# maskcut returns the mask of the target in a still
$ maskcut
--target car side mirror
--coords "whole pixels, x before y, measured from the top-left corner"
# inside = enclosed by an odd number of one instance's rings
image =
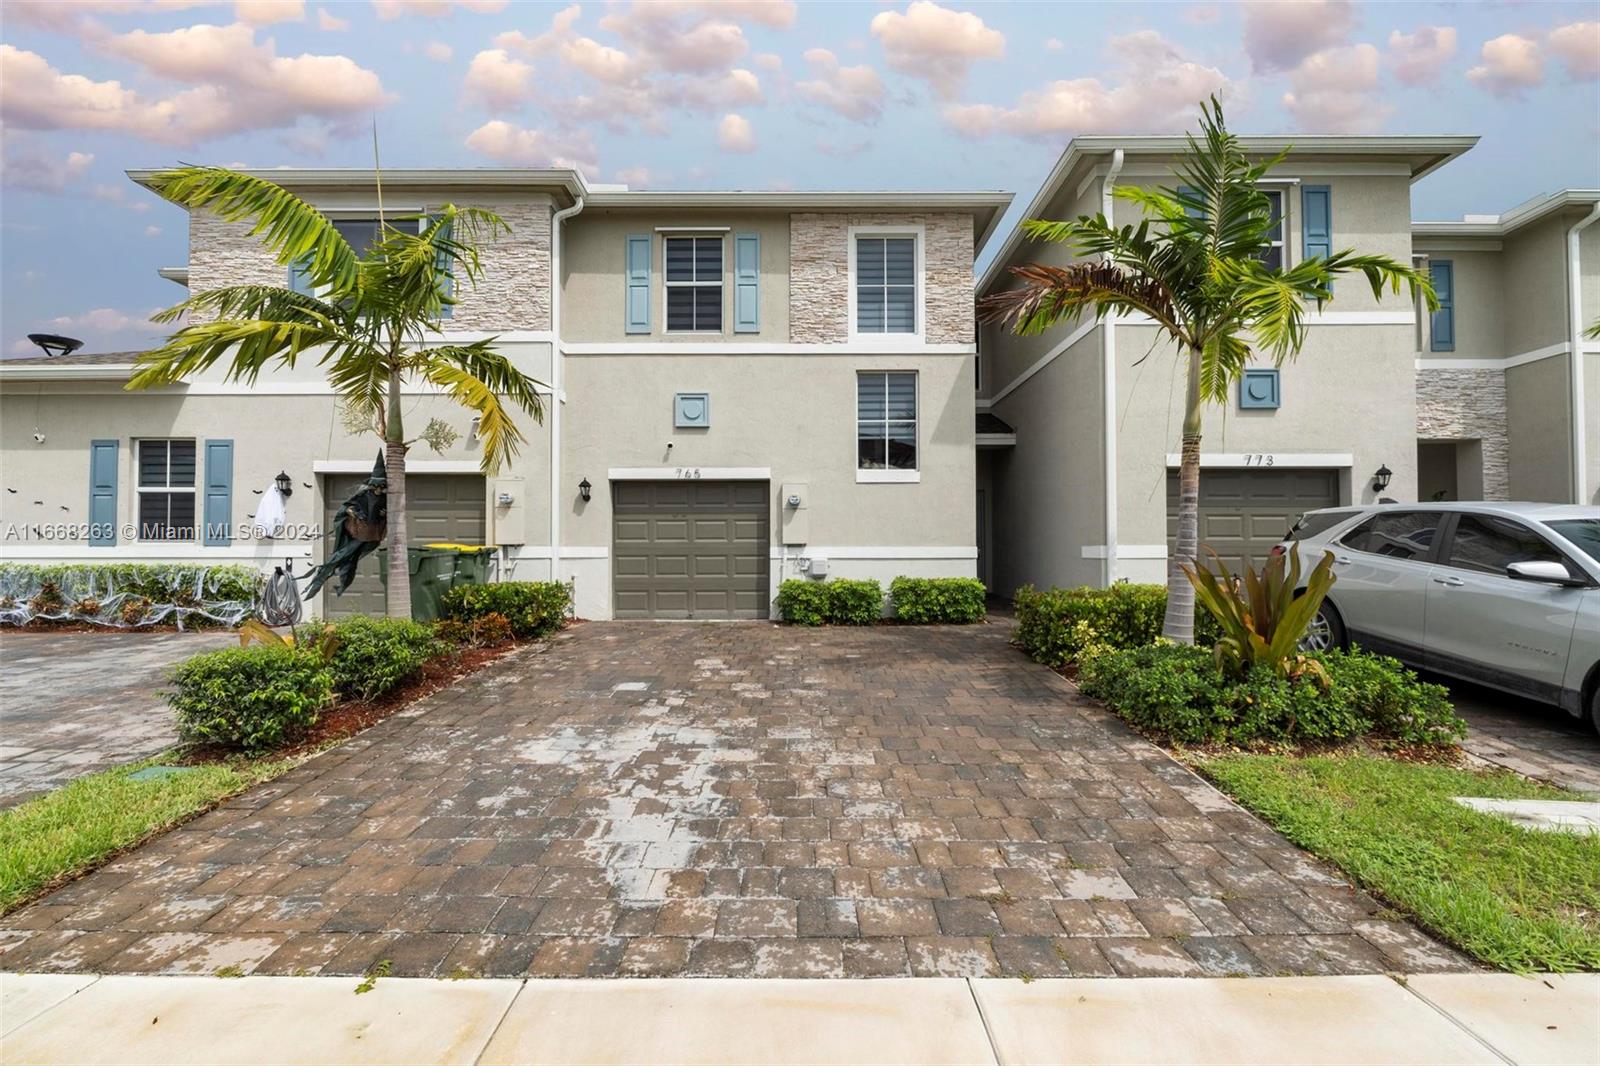
[[[1550,561],[1520,561],[1507,564],[1506,575],[1513,579],[1563,585],[1571,585],[1578,584],[1563,564]]]

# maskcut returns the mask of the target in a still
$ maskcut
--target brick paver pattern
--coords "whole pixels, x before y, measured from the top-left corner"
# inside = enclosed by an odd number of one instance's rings
[[[512,656],[0,922],[7,971],[362,973],[386,958],[394,975],[736,975],[747,976],[1316,974],[1467,969],[1469,964],[1345,883],[1006,642],[1008,626],[802,630],[762,624],[589,623]]]

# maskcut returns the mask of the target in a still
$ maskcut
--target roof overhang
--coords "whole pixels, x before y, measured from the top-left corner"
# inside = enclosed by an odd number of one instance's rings
[[[14,360],[0,360],[0,382],[51,381],[127,381],[134,373],[134,366],[131,362],[123,364],[99,363],[79,364],[64,363],[60,364],[29,360],[17,366]]]
[[[1502,237],[1566,208],[1591,208],[1600,201],[1600,189],[1565,189],[1554,193],[1534,198],[1493,219],[1448,221],[1425,221],[1412,223],[1413,238],[1423,239],[1431,237],[1471,237],[1494,238]]]
[[[591,189],[579,171],[565,168],[430,168],[381,170],[382,187],[389,192],[418,192],[457,188],[514,190],[539,189],[558,189],[565,192],[569,200],[588,195]],[[340,191],[374,188],[378,174],[367,168],[271,168],[241,170],[245,174],[270,181],[292,190]],[[162,169],[135,169],[126,171],[129,178],[145,188],[153,188],[153,179]]]

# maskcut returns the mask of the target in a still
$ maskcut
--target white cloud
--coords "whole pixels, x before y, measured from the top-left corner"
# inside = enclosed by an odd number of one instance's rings
[[[1576,81],[1592,81],[1600,78],[1600,22],[1587,21],[1575,23],[1558,28],[1549,34],[1547,42],[1550,53],[1563,63],[1570,78]]]
[[[147,237],[154,237],[159,236],[163,232],[161,226],[150,225],[145,228],[144,232]]]
[[[1412,34],[1403,34],[1397,30],[1392,31],[1389,38],[1389,60],[1397,79],[1406,84],[1413,85],[1429,84],[1437,80],[1443,68],[1455,54],[1457,45],[1457,33],[1453,27],[1420,26]]]
[[[753,57],[755,65],[766,71],[775,73],[783,69],[783,60],[780,55],[773,53],[760,53]]]
[[[166,333],[169,326],[149,321],[150,316],[156,314],[158,309],[153,309],[147,312],[129,312],[107,307],[102,307],[72,315],[64,315],[49,319],[46,323],[52,330],[75,336],[85,334],[79,338],[89,341],[100,335],[130,332],[145,333]],[[90,343],[86,348],[98,347]]]
[[[643,187],[649,184],[652,176],[650,170],[643,166],[619,169],[615,174],[615,180],[631,187]]]
[[[1525,89],[1537,86],[1542,83],[1544,75],[1543,59],[1538,42],[1531,38],[1515,34],[1506,34],[1485,42],[1480,51],[1481,64],[1470,69],[1466,77],[1475,84],[1496,95],[1509,97],[1518,95]]]
[[[599,172],[596,149],[588,132],[583,129],[557,138],[543,131],[528,129],[497,119],[485,123],[469,135],[466,141],[468,147],[501,163],[510,165],[571,167],[590,172]]]
[[[334,32],[347,30],[350,25],[349,20],[333,15],[325,8],[319,8],[317,14],[318,29],[325,31]]]
[[[754,152],[756,145],[753,128],[749,120],[737,114],[731,113],[724,116],[718,124],[718,144],[725,151],[739,153]]]
[[[1047,51],[1054,53],[1059,53],[1065,49],[1065,44],[1058,38],[1051,37],[1044,42],[1044,46]]]
[[[876,119],[881,115],[885,93],[884,86],[875,69],[866,65],[841,67],[836,56],[828,49],[814,48],[805,52],[803,57],[812,70],[813,79],[796,83],[795,91],[804,98],[829,108],[848,118],[863,121]]]
[[[305,0],[234,0],[234,16],[237,21],[254,26],[263,26],[284,22],[299,22],[305,20]]]
[[[7,152],[0,160],[0,182],[8,187],[39,192],[61,192],[77,182],[85,175],[95,158],[93,154],[73,151],[63,158],[50,157],[41,152],[19,147],[16,151]]]
[[[1264,72],[1293,69],[1307,56],[1344,42],[1356,23],[1356,10],[1351,0],[1250,0],[1244,7],[1244,44],[1255,71]]]
[[[423,46],[423,53],[427,58],[436,62],[445,63],[450,62],[454,55],[454,50],[451,45],[437,40],[431,40]]]
[[[1283,106],[1295,117],[1301,128],[1309,132],[1346,134],[1374,132],[1394,110],[1379,97],[1380,61],[1378,50],[1370,43],[1331,48],[1306,57],[1291,75],[1291,91],[1283,95]]]
[[[429,18],[444,18],[453,15],[457,9],[478,13],[497,13],[507,8],[508,0],[372,0],[372,6],[378,18],[383,21],[390,21],[410,15]]]
[[[952,11],[929,0],[914,0],[903,13],[891,11],[881,12],[872,19],[869,29],[884,47],[887,64],[897,71],[926,80],[941,98],[952,99],[959,93],[973,64],[982,59],[998,59],[1004,56],[1005,38],[1000,32],[986,26],[982,19],[973,13]]]
[[[491,49],[476,53],[470,64],[462,85],[466,95],[492,111],[513,109],[532,97],[531,79],[534,70],[531,65],[513,57],[502,49]]]
[[[1221,20],[1222,10],[1219,5],[1206,3],[1193,5],[1185,9],[1180,16],[1184,21],[1192,25],[1211,25]]]
[[[1022,94],[1016,106],[1007,108],[983,104],[946,106],[942,116],[958,132],[977,138],[998,132],[1025,137],[1056,138],[1078,134],[1170,132],[1187,126],[1199,102],[1213,94],[1226,95],[1231,85],[1220,70],[1190,61],[1155,31],[1146,30],[1111,39],[1106,46],[1116,69],[1116,80],[1110,85],[1095,77],[1056,81]]]

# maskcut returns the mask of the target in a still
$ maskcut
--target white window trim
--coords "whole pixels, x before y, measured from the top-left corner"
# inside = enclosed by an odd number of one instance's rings
[[[1289,214],[1291,197],[1287,186],[1281,185],[1277,188],[1265,188],[1260,190],[1270,196],[1277,196],[1279,205],[1279,222],[1280,234],[1276,243],[1269,241],[1269,245],[1280,248],[1280,270],[1288,270],[1294,263],[1290,241],[1291,232]]]
[[[728,249],[726,235],[728,229],[720,232],[697,228],[691,231],[664,234],[660,241],[661,257],[659,305],[661,309],[661,333],[676,336],[721,336],[725,334],[729,316],[728,297]],[[721,246],[721,268],[718,283],[721,307],[721,328],[714,330],[673,330],[669,325],[667,297],[669,288],[681,288],[710,287],[711,282],[668,282],[667,277],[667,245],[672,239],[717,238]]]
[[[856,430],[851,442],[853,451],[852,462],[855,467],[856,483],[865,484],[919,483],[921,479],[921,460],[923,456],[921,382],[920,372],[913,370],[887,369],[883,370],[857,368],[854,374],[856,387],[852,399],[857,408],[857,416],[854,420]],[[913,469],[886,468],[878,469],[859,467],[859,447],[861,419],[859,413],[859,377],[864,373],[880,374],[911,373],[914,378],[916,417],[914,421],[916,465]],[[887,390],[884,398],[887,405]]]
[[[925,306],[926,297],[925,238],[925,225],[911,224],[860,226],[847,226],[848,339],[853,343],[870,344],[875,346],[894,347],[909,342],[922,343],[925,336],[926,321]],[[858,331],[857,304],[857,239],[862,238],[912,236],[915,240],[915,330],[910,333],[863,333]]]
[[[134,438],[133,472],[132,479],[135,491],[134,526],[137,542],[147,544],[194,544],[201,540],[203,516],[200,512],[199,484],[203,475],[200,442],[199,438],[173,437]],[[187,441],[195,444],[195,484],[188,486],[141,486],[140,481],[142,447],[147,443],[169,443]],[[142,534],[142,498],[147,493],[174,494],[186,492],[193,497],[195,503],[193,533],[190,538],[145,538]],[[170,483],[171,467],[169,446],[167,454],[166,478]]]

